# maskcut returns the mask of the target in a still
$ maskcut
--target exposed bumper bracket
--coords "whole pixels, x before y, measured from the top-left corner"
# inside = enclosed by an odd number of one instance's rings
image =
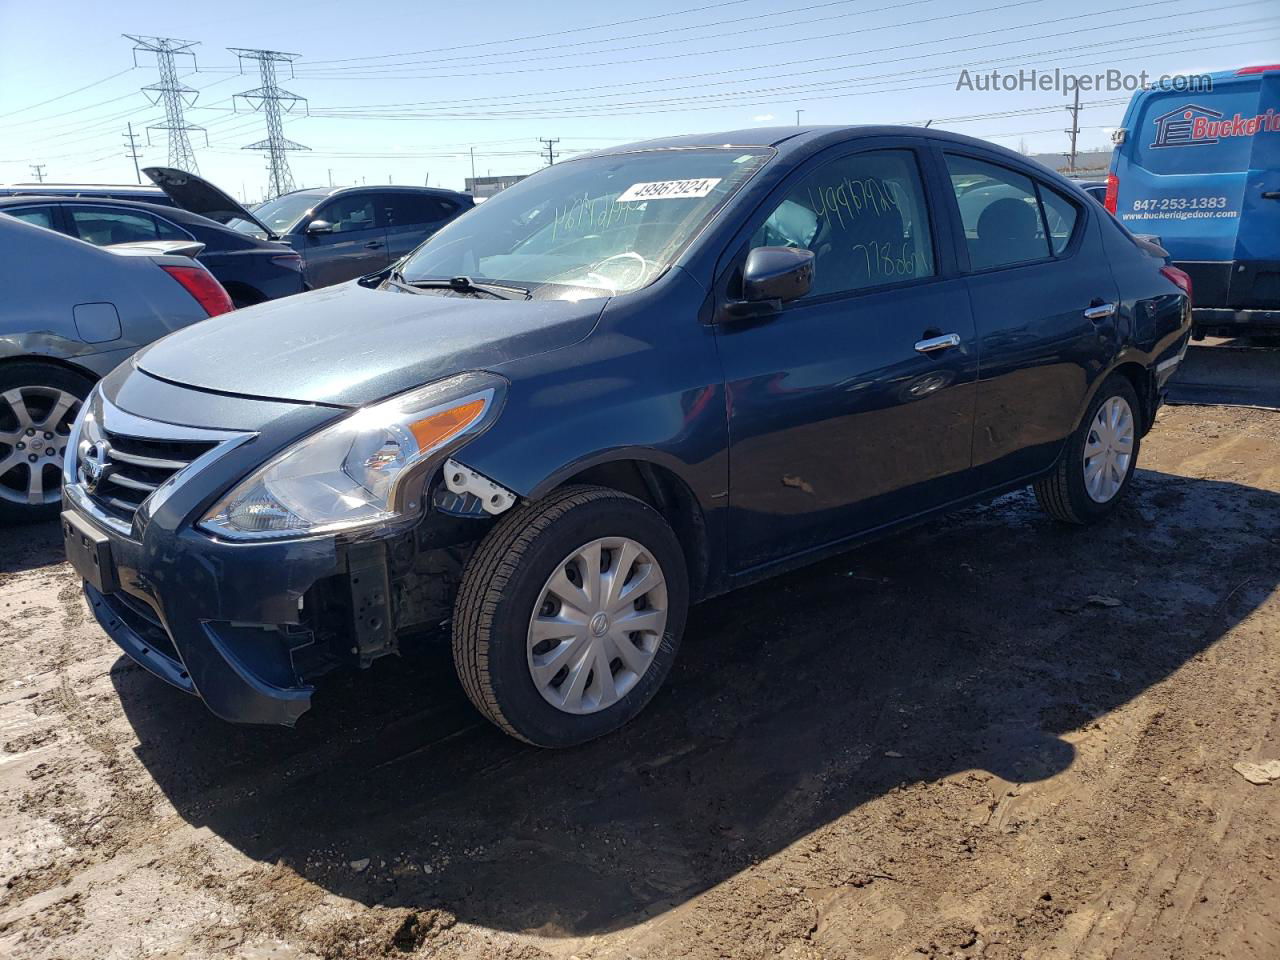
[[[447,488],[454,494],[474,496],[478,500],[484,511],[492,515],[500,514],[514,505],[517,499],[515,494],[484,476],[453,459],[448,459],[444,466],[444,475]]]

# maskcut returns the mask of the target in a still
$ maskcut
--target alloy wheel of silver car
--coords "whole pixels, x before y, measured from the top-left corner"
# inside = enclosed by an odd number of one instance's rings
[[[543,698],[559,710],[573,714],[588,714],[603,710],[625,697],[650,668],[668,623],[667,588],[663,572],[653,554],[636,541],[623,537],[609,537],[589,542],[566,556],[543,586],[529,624],[527,654],[530,677]]]
[[[1085,487],[1090,498],[1097,503],[1107,503],[1121,490],[1128,472],[1134,448],[1135,424],[1133,413],[1127,401],[1122,396],[1113,396],[1099,407],[1091,424],[1083,452],[1083,464]]]
[[[39,506],[58,502],[61,495],[60,480],[70,427],[80,409],[81,401],[75,394],[55,387],[32,385],[11,388],[0,394],[0,499],[19,504]]]

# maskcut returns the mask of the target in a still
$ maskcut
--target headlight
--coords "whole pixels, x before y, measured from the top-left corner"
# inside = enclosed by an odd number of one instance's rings
[[[344,420],[294,444],[236,486],[198,524],[206,531],[232,540],[293,537],[365,527],[414,516],[421,511],[421,489],[427,468],[495,420],[505,395],[506,382],[492,373],[466,373],[401,395],[359,411]]]

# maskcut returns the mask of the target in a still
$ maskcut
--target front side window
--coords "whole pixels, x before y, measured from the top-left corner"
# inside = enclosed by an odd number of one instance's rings
[[[767,149],[733,147],[706,149],[653,150],[573,160],[544,169],[450,222],[422,245],[403,264],[400,271],[407,282],[463,276],[524,287],[537,298],[564,299],[620,294],[642,288],[660,275],[773,152]]]
[[[972,270],[982,270],[1046,259],[1051,254],[1035,188],[1031,178],[1003,167],[966,157],[947,154],[946,162],[959,208]]]
[[[914,155],[908,150],[885,150],[856,154],[827,164],[800,180],[752,237],[750,247],[785,246],[814,251],[815,280],[808,297],[839,293],[932,276],[935,271],[931,233],[919,171]]]
[[[77,233],[81,239],[98,246],[126,243],[156,241],[158,236],[155,220],[146,215],[134,212],[101,208],[82,208],[70,207],[69,211]]]
[[[330,222],[335,233],[372,229],[376,226],[375,213],[375,197],[371,194],[350,194],[345,196],[341,196],[325,204],[316,211],[316,218]]]

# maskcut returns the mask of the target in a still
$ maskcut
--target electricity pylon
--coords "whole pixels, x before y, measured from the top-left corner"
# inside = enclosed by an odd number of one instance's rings
[[[195,53],[190,49],[199,42],[159,37],[124,34],[125,38],[134,41],[134,62],[136,67],[138,51],[154,53],[160,75],[160,82],[141,88],[154,105],[163,100],[166,118],[165,123],[147,126],[148,144],[152,129],[166,130],[168,134],[168,165],[192,173],[199,173],[194,150],[187,133],[194,131],[205,133],[206,146],[208,142],[207,131],[203,127],[186,123],[183,113],[184,107],[193,105],[199,92],[178,80],[175,59],[175,55],[189,55],[195,68]]]
[[[301,55],[269,50],[241,48],[227,48],[240,58],[242,71],[244,59],[257,60],[259,67],[261,86],[234,96],[242,99],[254,110],[264,112],[267,124],[267,139],[246,146],[241,149],[266,150],[269,163],[269,191],[271,198],[289,192],[295,188],[287,157],[287,151],[307,150],[311,149],[286,138],[283,133],[283,114],[292,112],[300,103],[306,106],[306,99],[279,87],[276,76],[276,64],[282,62],[290,64],[292,77],[292,62]]]

